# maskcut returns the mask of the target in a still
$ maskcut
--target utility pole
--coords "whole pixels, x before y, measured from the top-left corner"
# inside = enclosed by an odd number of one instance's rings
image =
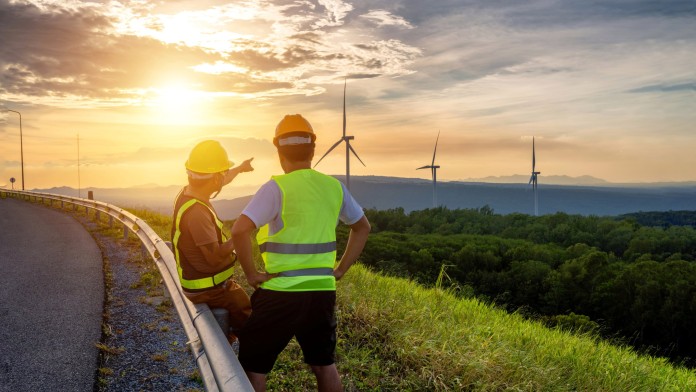
[[[77,162],[78,182],[78,197],[81,198],[81,194],[80,175],[80,153],[79,136],[79,132],[77,135]]]
[[[13,110],[5,108],[4,110],[15,113],[19,115],[20,135],[20,143],[21,165],[21,170],[22,186],[22,190],[25,190],[24,172],[23,155],[23,145],[22,124],[22,117],[20,112]]]

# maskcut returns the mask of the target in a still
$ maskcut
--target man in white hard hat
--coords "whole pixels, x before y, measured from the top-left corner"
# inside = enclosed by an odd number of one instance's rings
[[[239,360],[256,391],[264,391],[266,387],[266,374],[270,372],[278,356],[294,336],[303,350],[304,360],[315,374],[319,391],[341,391],[342,385],[335,363],[336,331],[335,305],[336,297],[336,282],[345,274],[361,253],[370,231],[370,225],[362,209],[340,181],[311,169],[316,136],[308,121],[298,114],[285,116],[277,126],[274,139],[284,175],[276,176],[263,185],[246,207],[232,228],[232,236],[242,268],[250,285],[256,288],[251,298],[253,313],[239,336],[240,342]],[[336,266],[336,226],[339,220],[350,226],[350,234],[345,252]],[[253,260],[251,234],[259,227],[257,238],[266,273],[258,272]]]

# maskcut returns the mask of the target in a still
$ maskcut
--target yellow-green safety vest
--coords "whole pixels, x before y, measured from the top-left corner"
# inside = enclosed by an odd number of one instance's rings
[[[278,291],[331,291],[337,289],[333,272],[336,260],[336,227],[343,200],[343,189],[340,182],[334,178],[310,169],[302,169],[283,175],[272,177],[281,191],[281,217],[283,226],[277,233],[269,234],[269,225],[261,227],[256,237],[267,273],[279,273],[279,276],[261,284],[261,288]]]
[[[195,279],[188,279],[184,278],[183,267],[182,269],[178,246],[178,241],[181,234],[180,226],[182,217],[186,211],[196,203],[203,205],[210,211],[215,220],[223,242],[228,240],[222,231],[223,223],[212,209],[202,201],[192,198],[183,204],[176,213],[175,224],[175,230],[172,241],[173,245],[179,279],[182,288],[189,291],[199,291],[212,288],[222,283],[233,275],[234,269],[231,265],[219,272],[211,276]]]

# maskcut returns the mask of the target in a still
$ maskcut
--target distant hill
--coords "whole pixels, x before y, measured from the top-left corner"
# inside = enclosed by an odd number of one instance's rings
[[[147,208],[165,214],[172,214],[173,202],[175,197],[182,187],[178,185],[172,185],[170,186],[154,186],[123,188],[84,188],[79,191],[79,197],[87,198],[90,191],[93,193],[94,199],[112,204],[121,207]],[[33,191],[63,195],[67,196],[78,197],[78,190],[70,187],[56,187],[45,189],[34,189]]]
[[[571,214],[612,216],[642,211],[696,210],[696,185],[664,186],[632,186],[628,187],[541,185],[538,190],[540,214],[563,212]],[[526,183],[518,184],[502,184],[455,182],[438,182],[438,204],[453,208],[478,208],[488,205],[497,213],[505,214],[514,213],[533,214],[533,191]],[[387,209],[401,207],[408,212],[432,207],[432,181],[418,179],[371,176],[351,177],[352,193],[358,202],[365,208]],[[232,219],[238,217],[249,197],[227,201],[221,201],[215,205],[223,219]],[[344,182],[344,176],[335,176]]]
[[[650,188],[667,187],[691,187],[696,186],[696,181],[670,182],[650,182],[628,183],[617,183],[586,175],[584,176],[574,177],[562,175],[542,175],[538,177],[541,184],[550,185],[589,186],[624,187],[633,188],[642,188],[646,187]],[[463,182],[467,183],[476,182],[503,184],[527,184],[530,177],[528,173],[508,176],[493,176],[478,178],[463,179],[455,182]]]
[[[547,214],[561,211],[571,214],[594,215],[615,215],[641,211],[696,210],[696,185],[666,186],[569,186],[540,184],[538,189],[540,214]],[[530,186],[526,182],[520,183],[501,184],[457,182],[438,182],[437,190],[438,204],[453,208],[478,208],[488,204],[497,213],[507,214],[515,212],[529,214],[533,214],[534,194]],[[351,191],[363,207],[382,209],[402,207],[407,211],[423,209],[432,207],[432,181],[417,179],[399,179],[393,180],[383,177],[351,177]]]
[[[571,214],[612,216],[644,211],[696,210],[696,183],[635,184],[619,185],[606,183],[600,186],[579,186],[539,184],[539,214],[548,214],[561,211]],[[488,204],[496,213],[506,214],[513,213],[533,214],[533,191],[525,179],[519,183],[445,182],[438,182],[438,204],[451,208],[479,208]],[[400,207],[407,211],[418,210],[432,207],[432,182],[423,179],[373,176],[352,176],[351,181],[352,194],[364,208],[390,209]],[[95,199],[126,207],[146,207],[169,215],[172,211],[172,203],[181,186],[162,186],[105,189],[101,188],[88,188],[81,191],[84,198],[89,190],[94,191]],[[237,217],[257,187],[249,187],[225,190],[213,203],[222,219],[233,219]],[[66,187],[37,190],[37,191],[77,196],[77,190]],[[344,176],[336,176],[340,180],[345,181]]]
[[[612,183],[602,179],[590,176],[586,176],[574,177],[562,175],[554,175],[550,176],[540,176],[540,178],[544,184],[562,185],[581,186],[591,186],[612,185]],[[529,182],[530,175],[520,175],[502,176],[491,176],[480,178],[463,179],[457,182],[478,182],[504,184],[524,184]]]

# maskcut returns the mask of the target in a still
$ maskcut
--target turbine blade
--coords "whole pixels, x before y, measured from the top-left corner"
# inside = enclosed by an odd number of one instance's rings
[[[436,142],[433,155],[432,164],[430,165],[434,166],[436,153],[437,147],[437,146],[439,139],[440,131],[438,131],[438,135],[436,139]]]
[[[346,135],[346,87],[347,79],[348,78],[344,79],[344,88],[343,107],[343,137],[347,136]]]
[[[429,168],[432,168],[432,166],[423,166],[416,169],[417,170]]]
[[[314,166],[315,167],[319,164],[324,157],[325,157],[342,142],[343,142],[343,139],[341,139],[333,145],[317,162]]]
[[[357,153],[349,143],[348,145],[350,150],[363,165],[363,166],[367,167],[366,166],[362,160],[360,158]]]
[[[529,183],[527,184],[532,184],[532,183],[534,179],[534,175],[532,175],[529,180]]]

